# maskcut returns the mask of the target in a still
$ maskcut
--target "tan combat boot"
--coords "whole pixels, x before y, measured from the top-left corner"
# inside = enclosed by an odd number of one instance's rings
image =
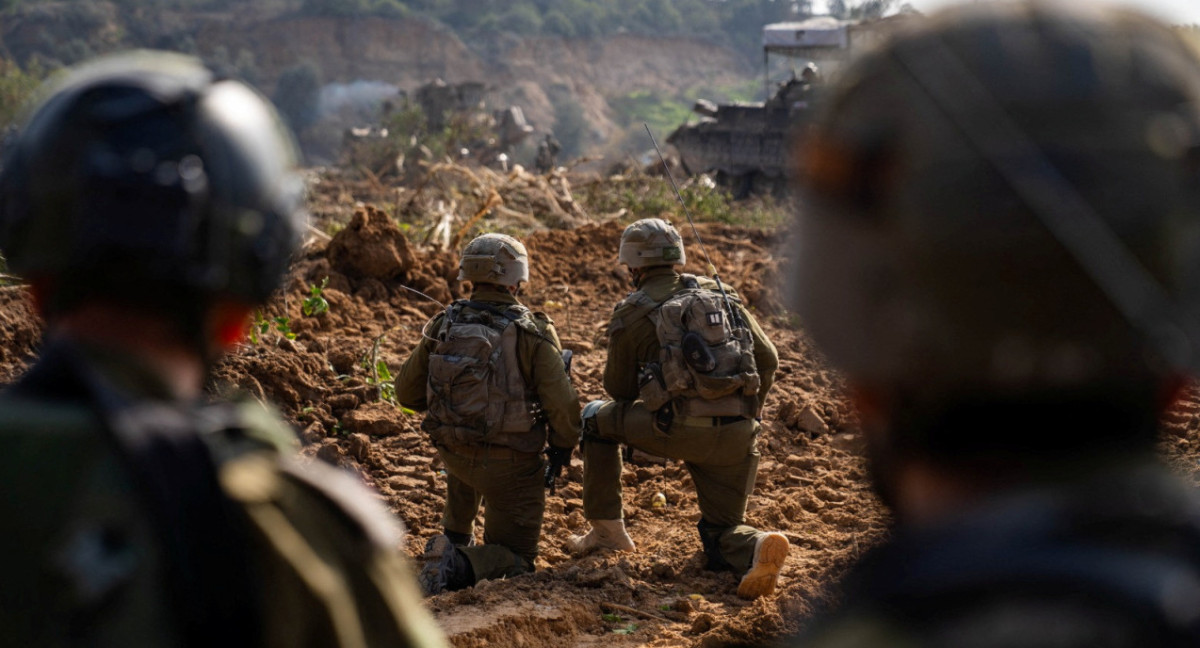
[[[741,580],[737,592],[739,598],[752,599],[772,594],[775,590],[779,574],[783,566],[789,551],[789,542],[782,533],[772,532],[760,536],[756,541],[751,567]]]
[[[578,554],[597,547],[620,551],[635,551],[636,547],[626,531],[623,519],[613,520],[589,520],[592,528],[586,535],[571,535],[567,540],[568,547],[572,553]]]

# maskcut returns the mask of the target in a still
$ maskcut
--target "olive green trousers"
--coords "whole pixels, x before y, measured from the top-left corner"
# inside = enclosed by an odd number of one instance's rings
[[[745,572],[751,565],[756,540],[763,533],[744,524],[747,501],[753,489],[760,456],[757,447],[758,422],[749,419],[723,425],[682,425],[677,421],[665,432],[658,430],[651,414],[640,401],[609,401],[597,412],[600,441],[583,440],[584,470],[583,493],[585,517],[598,521],[623,518],[621,477],[622,463],[618,444],[625,444],[650,454],[683,461],[693,480],[701,514],[700,534],[711,567],[715,563],[739,573]]]
[[[540,453],[523,453],[499,446],[457,446],[453,448],[439,447],[439,453],[447,469],[447,490],[442,522],[445,531],[472,536],[475,518],[481,503],[484,507],[484,544],[459,548],[470,562],[476,580],[510,577],[533,571],[545,506],[544,459]]]

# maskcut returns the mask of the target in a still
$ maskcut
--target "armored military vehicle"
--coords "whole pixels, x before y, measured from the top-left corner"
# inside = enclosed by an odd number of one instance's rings
[[[791,132],[807,122],[819,97],[821,80],[816,64],[836,66],[846,56],[851,44],[850,24],[830,17],[819,17],[800,22],[770,24],[763,28],[764,76],[764,95],[771,95],[765,102],[716,104],[706,100],[699,100],[692,110],[700,117],[697,121],[680,126],[668,136],[666,141],[674,146],[688,174],[714,173],[721,184],[731,189],[737,198],[752,192],[772,192],[782,187],[788,161]],[[769,73],[772,54],[781,54],[791,59],[808,59],[803,71],[778,84],[773,93],[768,92],[771,83]]]

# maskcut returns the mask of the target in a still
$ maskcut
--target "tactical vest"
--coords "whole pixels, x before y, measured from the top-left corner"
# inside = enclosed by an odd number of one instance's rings
[[[713,281],[706,281],[704,286],[694,275],[682,274],[680,278],[685,288],[657,304],[643,291],[635,292],[628,300],[643,305],[634,316],[648,316],[654,325],[660,346],[659,361],[646,367],[639,376],[639,396],[649,410],[656,411],[668,403],[673,404],[677,416],[742,416],[753,419],[758,409],[757,393],[761,384],[754,357],[754,341],[748,326],[732,323],[730,309],[740,307],[740,299],[728,296],[728,305]]]
[[[539,408],[521,373],[517,350],[518,329],[540,336],[529,310],[520,304],[505,305],[459,300],[450,306],[433,337],[437,342],[429,357],[427,392],[428,412],[422,425],[436,444],[473,445],[503,445],[522,452],[540,452],[545,442],[545,431],[536,413]]]

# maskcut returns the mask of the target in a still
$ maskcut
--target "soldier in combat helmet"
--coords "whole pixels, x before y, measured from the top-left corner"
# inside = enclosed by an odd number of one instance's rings
[[[43,99],[7,150],[0,181],[0,245],[11,269],[26,278],[47,330],[40,356],[28,373],[0,396],[0,513],[6,521],[0,548],[0,635],[8,646],[443,646],[443,639],[425,609],[400,547],[400,525],[356,479],[324,464],[301,465],[296,455],[297,436],[282,420],[253,401],[206,404],[202,392],[210,367],[244,335],[248,315],[279,285],[306,222],[291,137],[268,102],[242,83],[216,78],[196,60],[162,52],[137,52],[93,61],[71,71],[44,89]]]
[[[427,412],[423,423],[447,469],[447,489],[443,520],[444,533],[428,539],[419,580],[426,595],[467,588],[484,579],[513,577],[534,570],[548,488],[566,463],[579,439],[580,405],[564,364],[561,345],[552,322],[544,313],[531,311],[516,299],[521,287],[529,282],[529,259],[525,245],[511,236],[489,233],[472,240],[462,251],[459,279],[471,282],[471,299],[457,301],[425,325],[421,340],[402,368],[395,382],[397,399],[407,407]],[[474,542],[474,521],[482,500],[486,505],[482,546]]]
[[[1080,5],[978,3],[939,13],[846,68],[803,148],[800,178],[810,208],[798,216],[796,298],[803,325],[845,375],[861,416],[874,485],[897,517],[894,532],[859,563],[841,585],[839,609],[820,616],[797,645],[822,648],[894,646],[976,648],[1200,646],[1200,498],[1155,455],[1159,419],[1200,365],[1200,58],[1179,33],[1133,11]]]
[[[561,144],[552,133],[546,133],[542,141],[538,144],[535,162],[535,168],[538,173],[547,173],[554,169],[557,163],[557,156],[561,149]]]
[[[590,402],[583,410],[584,513],[591,526],[589,533],[570,537],[568,546],[577,553],[597,547],[631,552],[636,548],[623,523],[620,443],[653,455],[682,460],[693,478],[701,512],[698,529],[709,570],[729,570],[741,576],[737,594],[748,600],[772,593],[790,547],[782,533],[760,531],[745,524],[745,511],[755,480],[759,458],[757,447],[758,417],[778,364],[777,352],[731,286],[724,286],[724,300],[714,280],[680,273],[674,268],[685,263],[684,245],[678,231],[665,220],[650,217],[629,225],[622,234],[618,257],[629,269],[636,290],[616,306],[610,321],[608,354],[603,387],[614,400]],[[683,358],[702,358],[700,362],[685,362]]]

